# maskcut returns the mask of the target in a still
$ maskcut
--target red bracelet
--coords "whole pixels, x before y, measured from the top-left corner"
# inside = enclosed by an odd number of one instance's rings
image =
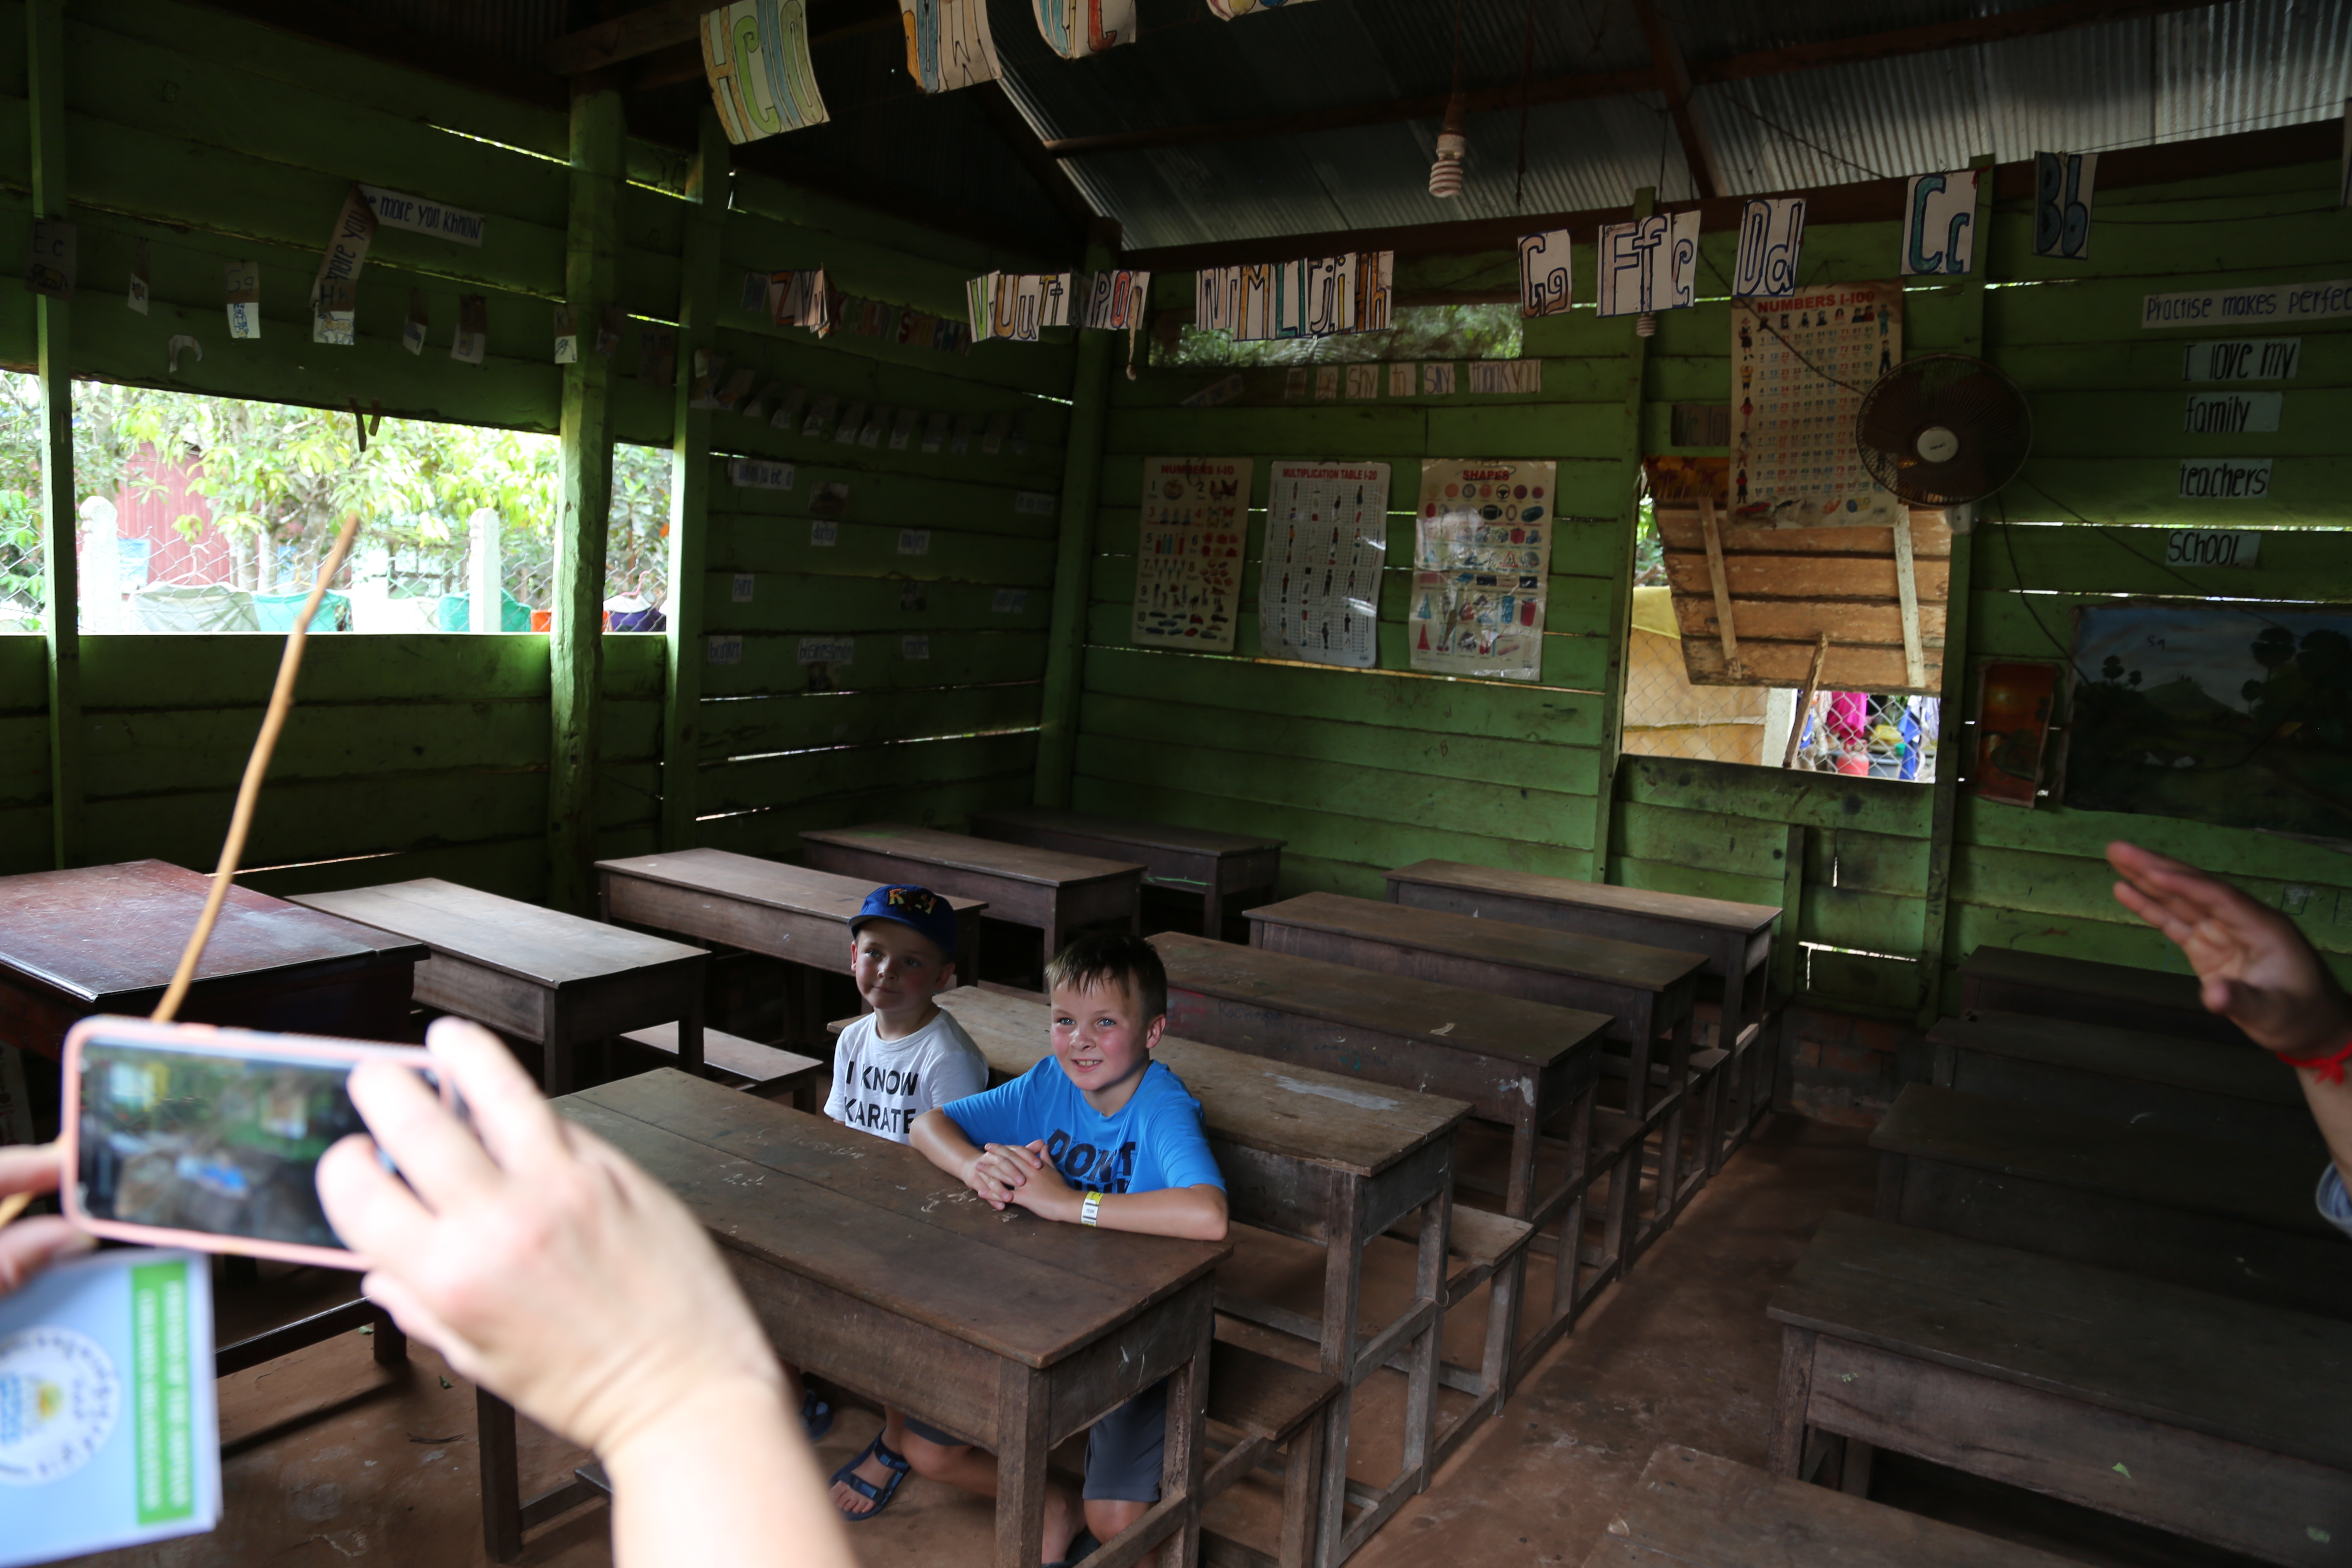
[[[2279,1059],[2297,1068],[2314,1071],[2323,1082],[2340,1084],[2345,1081],[2347,1061],[2352,1059],[2352,1041],[2348,1041],[2330,1056],[2302,1058],[2280,1054]]]

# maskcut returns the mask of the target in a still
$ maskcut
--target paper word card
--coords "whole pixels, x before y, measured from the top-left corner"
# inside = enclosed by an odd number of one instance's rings
[[[1433,673],[1527,680],[1539,679],[1548,565],[1557,479],[1556,461],[1430,459],[1423,460],[1420,502],[1416,520],[1415,575],[1407,626],[1412,668]]]
[[[1736,384],[1732,412],[1731,507],[1744,523],[1781,527],[1902,524],[1908,517],[1904,502],[1874,483],[1864,468],[1854,437],[1854,422],[1864,391],[1902,359],[1902,293],[1897,282],[1827,285],[1789,300],[1731,302]]]
[[[1376,665],[1378,601],[1386,552],[1386,516],[1391,465],[1344,460],[1306,461],[1277,459],[1271,469],[1263,571],[1259,595],[1262,654],[1265,657],[1369,669]]]
[[[1252,458],[1154,458],[1146,459],[1137,553],[1137,575],[1131,637],[1139,646],[1179,646],[1207,651],[1230,651],[1233,647],[1247,531]]]

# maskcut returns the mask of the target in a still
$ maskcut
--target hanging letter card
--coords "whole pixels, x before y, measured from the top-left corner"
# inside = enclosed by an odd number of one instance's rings
[[[1972,269],[1978,171],[1969,170],[1914,176],[1908,184],[1901,268],[1903,275],[1965,275]]]
[[[1700,214],[1693,211],[1601,226],[1599,233],[1598,313],[1603,317],[1635,315],[1687,307],[1694,303]]]
[[[1032,0],[1039,29],[1048,47],[1064,58],[1079,59],[1135,40],[1137,0]]]
[[[1131,637],[1139,646],[1180,647],[1224,653],[1233,648],[1240,591],[1240,575],[1246,542],[1253,459],[1223,458],[1153,458],[1145,459]]]
[[[1743,206],[1732,291],[1735,298],[1776,299],[1790,297],[1797,289],[1806,206],[1804,198],[1777,199],[1750,199]]]
[[[1541,645],[1557,468],[1556,461],[1430,459],[1423,460],[1412,589],[1407,624],[1412,668],[1435,673],[1534,681],[1540,679]]]
[[[226,264],[225,269],[227,319],[230,334],[234,339],[257,339],[262,334],[257,305],[259,283],[258,263],[250,261],[235,261]]]
[[[731,143],[740,144],[825,121],[829,116],[817,88],[810,58],[805,0],[739,0],[704,13],[699,20],[702,54],[714,104]]]
[[[1565,229],[1522,236],[1517,240],[1522,315],[1530,319],[1564,313],[1571,308],[1573,289],[1570,232]]]
[[[908,73],[925,93],[943,92],[997,79],[1000,69],[991,33],[985,0],[899,0],[901,25],[906,37]]]
[[[2034,238],[2036,255],[2086,259],[2098,153],[2037,153]]]
[[[1377,622],[1381,569],[1385,566],[1390,465],[1343,459],[1317,461],[1276,460],[1271,473],[1260,596],[1261,649],[1264,657],[1360,668],[1372,668],[1377,661]]]

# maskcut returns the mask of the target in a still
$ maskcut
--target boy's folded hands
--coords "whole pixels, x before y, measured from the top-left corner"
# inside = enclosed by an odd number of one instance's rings
[[[1010,1205],[1028,1210],[1042,1218],[1065,1220],[1076,1217],[1077,1198],[1047,1157],[1045,1142],[1039,1139],[1024,1146],[989,1143],[973,1158],[964,1174],[965,1183],[993,1207],[1000,1210]]]

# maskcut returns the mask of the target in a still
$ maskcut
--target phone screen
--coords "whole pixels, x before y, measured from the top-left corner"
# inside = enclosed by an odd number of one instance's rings
[[[79,1180],[82,1207],[94,1219],[326,1248],[342,1247],[323,1213],[314,1184],[317,1162],[337,1140],[366,1129],[345,1091],[351,1062],[154,1047],[99,1037],[83,1041],[79,1084]]]

